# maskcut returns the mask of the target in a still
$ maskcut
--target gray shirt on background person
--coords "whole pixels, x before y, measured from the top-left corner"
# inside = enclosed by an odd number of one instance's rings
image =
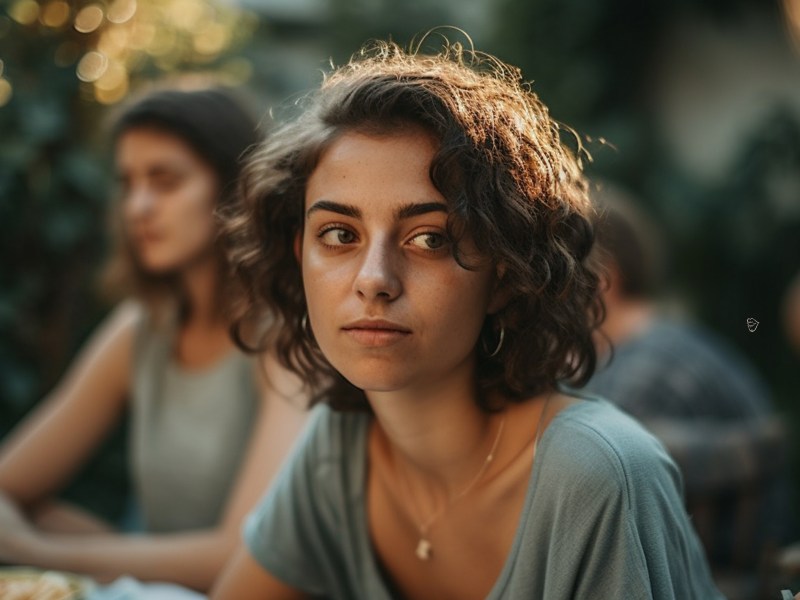
[[[138,525],[144,531],[161,533],[211,528],[219,523],[246,451],[259,402],[254,360],[235,348],[206,369],[186,369],[173,359],[176,327],[174,321],[162,327],[153,327],[146,315],[140,324],[135,345],[131,405],[130,466],[133,478]]]

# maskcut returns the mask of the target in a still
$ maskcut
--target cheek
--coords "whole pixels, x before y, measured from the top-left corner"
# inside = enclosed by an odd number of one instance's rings
[[[443,336],[457,337],[462,340],[476,342],[489,311],[490,305],[490,278],[471,275],[473,276],[457,276],[449,279],[440,277],[436,282],[431,284],[429,297],[423,299],[433,312],[433,318],[441,324],[440,331]]]
[[[459,268],[448,276],[440,276],[432,278],[427,287],[431,296],[431,301],[441,308],[442,313],[482,320],[486,315],[490,303],[491,289],[490,277],[482,273],[466,273]]]
[[[216,194],[205,185],[197,184],[185,190],[179,202],[175,201],[175,207],[180,208],[173,217],[187,225],[183,229],[188,236],[205,238],[216,230],[217,222],[214,213],[216,201]]]
[[[346,276],[335,269],[324,268],[313,260],[305,260],[302,265],[303,281],[308,312],[313,324],[316,324],[318,329],[327,319],[319,319],[319,316],[331,313],[345,299],[343,290],[346,286]]]

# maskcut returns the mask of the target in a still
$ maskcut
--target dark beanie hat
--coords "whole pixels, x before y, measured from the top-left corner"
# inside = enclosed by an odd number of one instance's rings
[[[257,124],[254,118],[232,94],[220,88],[210,88],[199,90],[186,91],[176,90],[162,90],[150,93],[123,110],[114,123],[112,133],[115,140],[128,129],[149,126],[175,135],[184,141],[217,171],[223,190],[229,191],[238,175],[244,155],[258,141]]]

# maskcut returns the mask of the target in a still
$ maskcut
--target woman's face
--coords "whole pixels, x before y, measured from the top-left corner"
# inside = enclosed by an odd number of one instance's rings
[[[480,264],[476,270],[466,270],[455,261],[446,233],[448,204],[429,179],[429,168],[436,149],[435,142],[420,129],[374,137],[353,132],[343,134],[323,154],[306,187],[305,220],[300,251],[310,322],[317,342],[330,363],[353,384],[366,391],[414,390],[446,383],[451,378],[473,377],[476,341],[487,313],[499,309],[493,292],[496,278],[493,265],[477,256],[468,239],[461,242],[460,249],[469,265]]]
[[[116,148],[116,167],[121,189],[122,209],[126,233],[143,268],[154,273],[176,272],[214,256],[213,245],[216,232],[216,222],[213,214],[219,190],[219,183],[215,171],[184,142],[172,134],[149,128],[127,130],[119,137]]]

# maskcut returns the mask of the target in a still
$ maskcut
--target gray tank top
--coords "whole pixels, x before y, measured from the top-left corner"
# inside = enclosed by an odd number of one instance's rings
[[[131,408],[130,464],[138,508],[144,529],[150,532],[168,532],[212,527],[218,523],[243,459],[257,408],[257,393],[254,360],[236,350],[232,351],[212,366],[202,370],[187,370],[176,363],[173,354],[176,326],[154,328],[146,317],[140,324],[135,345]]]

